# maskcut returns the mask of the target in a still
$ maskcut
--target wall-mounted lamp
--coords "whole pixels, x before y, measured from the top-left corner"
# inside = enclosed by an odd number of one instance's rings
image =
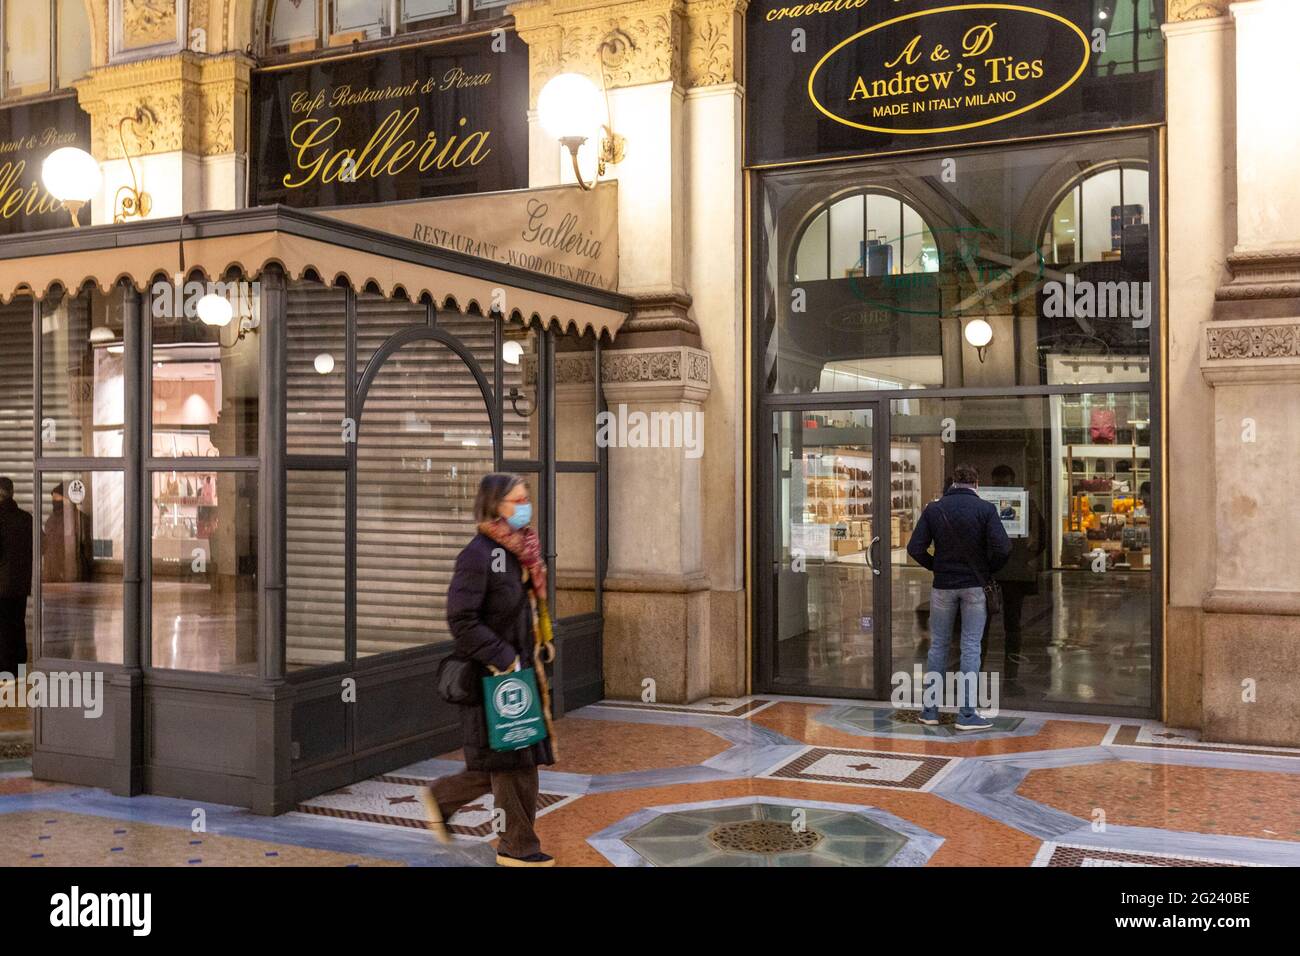
[[[122,118],[119,123],[119,139],[123,155],[127,162],[132,180],[131,186],[123,185],[118,189],[114,202],[114,223],[120,223],[131,217],[146,218],[152,207],[152,198],[149,193],[140,190],[138,181],[131,155],[126,146],[124,134],[125,126],[130,123],[138,140],[142,129],[146,129],[156,123],[156,117],[152,111],[140,105],[133,115]]]
[[[99,165],[89,153],[77,147],[62,147],[51,152],[42,163],[41,178],[46,191],[70,213],[73,226],[79,228],[79,212],[100,187],[101,173]]]
[[[601,91],[583,74],[562,73],[550,78],[538,96],[539,120],[544,130],[568,149],[578,185],[584,190],[590,190],[595,183],[587,184],[579,168],[577,151],[597,130],[603,130],[598,149],[596,181],[605,174],[606,167],[624,161],[625,139],[613,131],[606,78],[606,54],[618,55],[636,46],[631,37],[616,29],[603,38],[598,49],[601,68]],[[601,123],[602,102],[606,122]]]
[[[530,417],[537,411],[537,405],[535,401],[529,402],[528,407],[526,411],[520,411],[519,404],[521,399],[527,399],[523,392],[517,386],[511,386],[508,395],[512,410],[517,417]]]
[[[208,292],[197,301],[195,309],[198,318],[204,324],[218,329],[218,344],[224,345],[220,341],[220,330],[225,328],[233,322],[235,317],[235,308],[228,298],[216,292]],[[253,315],[251,307],[245,309],[241,300],[238,335],[231,347],[246,338],[248,334],[257,330],[260,325],[260,319]]]
[[[982,364],[985,360],[987,349],[993,339],[993,330],[990,324],[984,319],[973,319],[965,325],[964,336],[968,344],[976,348],[979,360]]]

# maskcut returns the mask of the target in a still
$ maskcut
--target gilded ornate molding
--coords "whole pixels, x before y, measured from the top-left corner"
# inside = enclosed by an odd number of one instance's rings
[[[91,116],[92,152],[101,161],[123,158],[118,131],[120,120],[142,106],[156,118],[156,122],[128,128],[126,145],[133,155],[148,155],[181,150],[203,156],[221,155],[243,151],[251,60],[239,53],[210,57],[185,52],[171,56],[113,65],[92,70],[89,76],[75,84],[80,105]]]
[[[1180,22],[1227,17],[1230,0],[1168,0],[1167,5],[1166,22]]]
[[[686,88],[734,82],[747,0],[625,0],[611,3],[600,0],[528,0],[510,7],[520,36],[529,46],[531,102],[548,80],[558,72],[581,72],[599,84],[603,74],[607,87],[616,88],[671,81]],[[601,43],[608,38],[613,39],[601,63]]]

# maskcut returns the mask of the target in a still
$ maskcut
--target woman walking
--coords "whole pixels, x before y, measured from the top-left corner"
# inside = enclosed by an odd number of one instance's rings
[[[482,478],[474,506],[478,532],[458,557],[448,593],[447,617],[455,642],[455,655],[468,669],[466,685],[479,688],[483,677],[535,666],[549,730],[549,701],[542,663],[552,663],[555,651],[546,603],[547,581],[538,535],[529,525],[533,514],[527,486],[518,475],[495,473]],[[459,808],[491,789],[496,809],[504,812],[504,828],[498,845],[497,864],[508,866],[553,866],[553,858],[542,852],[534,829],[538,792],[538,766],[554,764],[553,736],[518,750],[494,751],[490,746],[485,710],[480,691],[473,702],[460,705],[466,771],[437,780],[422,792],[432,831],[443,842],[451,841],[444,821]]]

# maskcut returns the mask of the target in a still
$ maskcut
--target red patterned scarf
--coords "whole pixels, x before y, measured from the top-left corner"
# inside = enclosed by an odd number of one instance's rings
[[[527,570],[532,589],[539,601],[545,602],[547,590],[547,569],[540,552],[540,540],[535,530],[528,526],[518,531],[511,529],[504,517],[493,520],[479,523],[478,530],[506,549],[516,557]]]

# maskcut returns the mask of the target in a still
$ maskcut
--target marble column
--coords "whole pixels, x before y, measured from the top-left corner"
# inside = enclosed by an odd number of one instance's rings
[[[1226,261],[1231,278],[1217,289],[1213,319],[1203,324],[1201,372],[1213,390],[1215,488],[1213,585],[1204,598],[1202,730],[1206,740],[1300,746],[1300,569],[1286,552],[1300,533],[1300,513],[1288,493],[1300,468],[1300,210],[1300,187],[1294,178],[1294,163],[1300,152],[1300,116],[1286,105],[1286,94],[1300,83],[1300,61],[1293,48],[1300,31],[1300,6],[1286,0],[1251,0],[1230,5],[1235,37],[1236,246]]]

